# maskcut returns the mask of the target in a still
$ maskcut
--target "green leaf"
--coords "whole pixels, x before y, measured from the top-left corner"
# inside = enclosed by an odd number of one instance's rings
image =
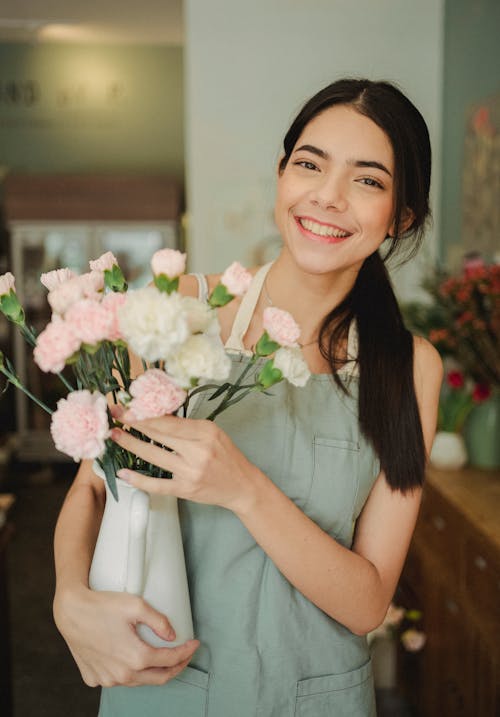
[[[173,292],[178,290],[179,282],[179,276],[172,279],[168,277],[164,274],[159,274],[154,277],[154,283],[158,290],[164,293],[170,294]]]
[[[111,269],[106,269],[104,272],[104,282],[106,287],[112,291],[122,293],[126,291],[128,287],[127,283],[123,274],[118,264],[114,264]]]
[[[210,396],[208,400],[213,400],[217,398],[223,394],[231,385],[229,382],[225,382]]]
[[[8,294],[5,294],[0,297],[0,311],[11,321],[17,324],[24,325],[25,321],[25,314],[16,294],[12,288]]]
[[[255,352],[258,356],[263,357],[268,356],[276,351],[280,348],[279,344],[271,339],[265,330],[263,334],[260,338],[255,348]]]
[[[116,482],[116,478],[115,467],[111,452],[107,449],[104,454],[101,460],[103,469],[105,473],[107,483],[114,498],[118,503],[118,492]]]
[[[274,363],[273,359],[269,359],[264,365],[257,377],[258,383],[265,389],[266,389],[282,380],[283,376],[282,372],[278,369],[274,367]]]
[[[234,295],[230,294],[227,289],[223,284],[219,283],[212,292],[209,297],[208,302],[211,307],[220,307],[224,306],[234,299]]]

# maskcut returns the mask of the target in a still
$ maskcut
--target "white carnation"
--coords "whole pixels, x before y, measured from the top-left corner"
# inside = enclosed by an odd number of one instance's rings
[[[180,295],[175,292],[169,295],[160,291],[153,286],[149,286],[135,291],[128,292],[125,303],[119,310],[119,325],[123,336],[135,353],[149,362],[167,359],[171,352],[176,350],[189,336],[189,330],[186,316]]]
[[[225,380],[229,375],[231,367],[231,362],[222,345],[217,341],[202,334],[197,334],[192,336],[175,352],[170,355],[168,362],[168,372],[182,387],[188,387],[192,378],[205,380],[206,379],[221,381]]]
[[[209,305],[194,297],[184,296],[182,300],[183,307],[185,311],[189,328],[192,334],[203,333],[213,336],[219,335],[220,329],[216,313]]]
[[[300,387],[304,387],[310,376],[310,372],[307,364],[303,357],[301,349],[297,347],[281,348],[276,352],[274,358],[274,366],[282,372],[284,378],[294,385]]]

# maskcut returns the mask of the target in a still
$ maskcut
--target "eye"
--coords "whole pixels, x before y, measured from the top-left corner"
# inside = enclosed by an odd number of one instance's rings
[[[305,160],[295,161],[294,164],[295,166],[299,166],[304,168],[308,170],[312,170],[313,171],[318,170],[318,168],[315,164],[310,161]]]
[[[380,189],[384,189],[383,185],[378,181],[371,177],[364,177],[356,181],[358,181],[366,185],[366,186],[375,187]]]

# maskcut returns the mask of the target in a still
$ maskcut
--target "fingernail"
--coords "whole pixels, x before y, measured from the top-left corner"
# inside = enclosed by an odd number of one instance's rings
[[[126,482],[131,482],[133,476],[131,472],[127,469],[121,469],[117,471],[116,475],[121,479]]]
[[[176,636],[176,634],[173,628],[171,628],[168,632],[166,638],[167,641],[171,641],[175,640]]]
[[[119,440],[122,434],[122,432],[121,430],[117,428],[113,428],[110,435],[111,435],[112,440]]]

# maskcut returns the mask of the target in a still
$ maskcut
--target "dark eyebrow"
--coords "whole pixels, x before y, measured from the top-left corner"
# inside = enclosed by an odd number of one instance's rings
[[[348,163],[354,165],[352,166],[360,167],[375,168],[385,172],[392,178],[392,173],[381,163],[376,161],[354,160],[349,160]]]
[[[352,159],[347,162],[353,166],[363,168],[374,168],[382,171],[392,177],[391,172],[381,163],[377,161],[359,160]],[[323,159],[327,160],[331,158],[329,154],[323,150],[312,145],[306,144],[294,149],[294,153],[300,151],[307,151]]]

